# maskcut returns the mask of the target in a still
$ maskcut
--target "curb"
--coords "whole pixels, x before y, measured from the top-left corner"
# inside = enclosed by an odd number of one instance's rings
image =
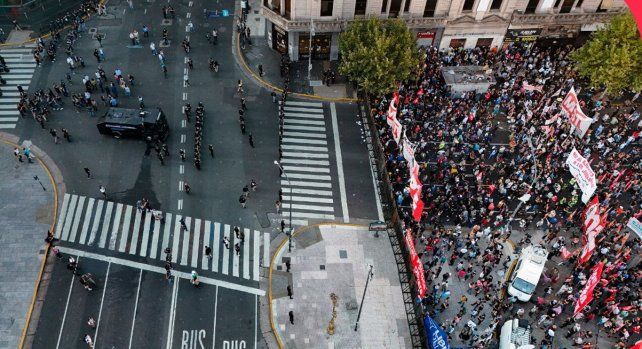
[[[54,232],[58,210],[58,203],[59,185],[63,194],[67,190],[62,181],[62,176],[60,171],[51,158],[39,148],[32,145],[31,149],[39,165],[44,169],[48,176],[52,185],[54,192],[54,198],[53,219],[50,225],[50,230]],[[19,343],[18,348],[22,349],[24,345],[28,330],[30,326],[35,303],[38,295],[38,291],[40,287],[45,267],[51,244],[46,244],[44,253],[34,288],[31,303],[30,303]],[[15,147],[20,147],[19,143],[19,137],[4,132],[0,132],[0,142]]]
[[[288,238],[284,238],[280,243],[276,249],[275,249],[270,262],[268,273],[268,288],[267,292],[269,321],[273,336],[279,349],[283,349],[284,347],[280,333],[277,329],[274,320],[274,316],[272,304],[272,273],[275,266],[275,263],[282,250],[288,242]],[[292,238],[294,238],[302,233],[311,229],[323,226],[332,226],[355,227],[367,228],[367,225],[346,223],[327,222],[319,223],[298,228],[292,232]]]
[[[236,33],[236,43],[235,47],[236,51],[236,56],[239,57],[237,61],[243,70],[248,74],[260,85],[266,88],[275,92],[282,93],[283,89],[280,88],[273,85],[261,77],[258,76],[249,66],[246,61],[243,53],[240,48],[240,33]],[[359,101],[359,99],[353,98],[333,98],[320,96],[301,93],[290,92],[289,94],[295,97],[306,99],[318,100],[328,102],[355,103]]]

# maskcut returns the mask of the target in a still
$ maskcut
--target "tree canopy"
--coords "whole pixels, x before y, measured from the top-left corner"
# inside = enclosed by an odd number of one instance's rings
[[[628,89],[639,92],[642,88],[642,41],[636,27],[636,22],[629,11],[613,18],[608,25],[594,33],[590,39],[579,49],[574,52],[571,57],[575,62],[575,68],[581,76],[588,78],[592,86],[598,88],[606,88],[609,95],[616,95]]]
[[[399,20],[381,20],[377,18],[366,20],[358,20],[352,23],[339,37],[339,46],[341,57],[339,72],[357,84],[368,93],[380,95],[392,91],[396,86],[398,81],[409,79],[417,71],[419,55],[415,40],[412,34],[405,24]]]

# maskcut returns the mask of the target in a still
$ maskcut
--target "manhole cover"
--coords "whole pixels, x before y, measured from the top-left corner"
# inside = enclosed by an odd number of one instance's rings
[[[345,250],[339,250],[339,257],[342,259],[346,259],[347,257],[347,251]]]
[[[172,19],[163,19],[161,23],[161,25],[166,26],[172,25],[173,22]]]

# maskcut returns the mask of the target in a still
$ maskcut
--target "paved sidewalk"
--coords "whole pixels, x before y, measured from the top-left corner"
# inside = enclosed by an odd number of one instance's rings
[[[285,348],[407,348],[411,347],[408,323],[406,319],[400,283],[391,246],[386,235],[382,234],[376,239],[366,226],[323,225],[316,227],[311,227],[297,235],[293,240],[294,246],[290,254],[286,241],[281,251],[274,251],[277,255],[272,273],[272,303],[274,324]],[[370,264],[374,265],[374,276],[369,283],[359,324],[358,332],[353,331]],[[331,292],[338,296],[334,335],[328,335],[327,329],[332,313]],[[288,299],[286,287],[292,285],[293,299]],[[291,273],[286,272],[285,260],[291,260]],[[288,314],[292,310],[294,317],[294,325],[290,324]]]
[[[40,162],[29,163],[25,160],[20,163],[13,155],[13,146],[3,141],[7,137],[0,134],[0,197],[0,245],[2,249],[0,256],[0,349],[13,349],[18,348],[32,300],[35,285],[38,278],[46,246],[44,239],[54,219],[54,189],[48,173]],[[45,189],[41,185],[33,176],[38,177]]]

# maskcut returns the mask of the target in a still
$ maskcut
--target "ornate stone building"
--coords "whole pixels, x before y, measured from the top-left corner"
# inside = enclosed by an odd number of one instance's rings
[[[405,21],[415,34],[419,45],[437,45],[441,48],[456,47],[494,46],[499,47],[511,41],[532,41],[538,38],[554,38],[561,41],[582,37],[595,30],[617,12],[623,11],[626,7],[624,0],[263,0],[261,12],[266,19],[266,36],[273,49],[289,54],[293,60],[307,59],[310,53],[313,59],[329,59],[334,60],[338,58],[338,35],[351,21],[361,18],[399,18]],[[313,29],[310,40],[311,25]]]

